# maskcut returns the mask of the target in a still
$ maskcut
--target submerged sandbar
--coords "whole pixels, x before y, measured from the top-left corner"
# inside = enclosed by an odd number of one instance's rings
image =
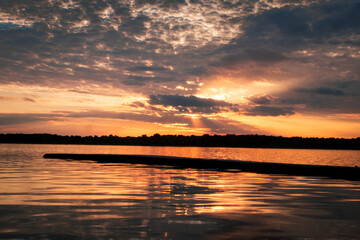
[[[267,174],[281,174],[303,176],[314,176],[335,178],[358,181],[360,180],[360,169],[356,167],[317,165],[291,164],[280,163],[258,162],[234,160],[210,159],[177,157],[169,156],[147,155],[106,154],[79,154],[57,153],[48,153],[43,156],[45,158],[60,159],[83,160],[91,160],[103,163],[128,163],[135,164],[158,165],[170,166],[184,168],[207,169],[224,171],[229,170],[237,170],[247,172],[251,172]]]

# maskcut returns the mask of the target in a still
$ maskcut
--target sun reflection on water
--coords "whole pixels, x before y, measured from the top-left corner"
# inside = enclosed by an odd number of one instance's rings
[[[13,238],[17,236],[35,238],[40,235],[49,238],[93,238],[182,239],[208,238],[217,239],[239,238],[248,239],[265,237],[286,238],[325,238],[332,237],[349,238],[360,235],[357,225],[360,215],[358,182],[317,178],[269,175],[231,171],[225,172],[140,165],[70,161],[45,159],[35,150],[25,153],[20,147],[16,150],[24,153],[26,158],[16,160],[21,154],[6,155],[6,149],[2,149],[0,175],[0,237]],[[196,157],[200,150],[188,148],[188,153]],[[39,151],[51,152],[52,146],[41,146]],[[100,152],[110,150],[102,147],[95,147]],[[178,152],[170,152],[174,154],[184,153],[184,149],[178,148]],[[62,148],[55,147],[69,152],[68,146]],[[156,148],[153,153],[160,153]]]

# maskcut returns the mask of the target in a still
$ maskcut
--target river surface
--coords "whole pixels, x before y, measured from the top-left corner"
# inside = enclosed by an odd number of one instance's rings
[[[128,164],[101,163],[90,161],[75,161],[41,158],[46,153],[101,153],[179,156],[184,157],[229,159],[325,165],[350,166],[360,166],[360,151],[221,148],[178,147],[106,146],[0,144],[0,239],[360,239],[360,182],[326,178],[260,174],[240,172],[226,172]]]

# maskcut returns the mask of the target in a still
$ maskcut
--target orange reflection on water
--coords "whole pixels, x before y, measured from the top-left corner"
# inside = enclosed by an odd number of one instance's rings
[[[126,164],[100,164],[92,162],[82,162],[60,161],[55,160],[51,165],[47,166],[47,170],[41,173],[37,171],[21,174],[0,187],[1,193],[8,192],[7,196],[3,194],[0,199],[2,204],[17,205],[74,206],[104,206],[135,207],[139,206],[151,215],[167,216],[172,215],[189,215],[219,212],[249,211],[255,204],[264,206],[260,212],[272,212],[271,208],[267,208],[265,202],[258,198],[253,197],[259,189],[258,184],[263,184],[269,180],[258,174],[233,172],[202,171],[187,169],[160,168]],[[3,186],[12,185],[10,191]]]
[[[42,152],[89,152],[106,153],[149,154],[201,157],[228,157],[249,154],[249,149],[237,149],[231,154],[227,148],[163,148],[104,146],[42,146],[38,153],[19,162],[15,158],[1,161],[0,180],[0,234],[21,233],[35,234],[44,231],[57,229],[59,234],[71,232],[78,236],[86,236],[89,232],[109,238],[119,236],[125,239],[136,236],[138,238],[158,238],[187,239],[189,233],[206,239],[210,231],[212,239],[235,238],[239,236],[246,238],[262,237],[265,232],[271,236],[290,238],[294,236],[326,239],[337,234],[344,236],[358,236],[357,224],[359,219],[359,182],[318,178],[255,174],[236,171],[221,172],[217,171],[173,168],[167,167],[109,163],[105,164],[91,161],[71,161],[42,158]],[[252,149],[255,156],[267,153],[276,154],[272,151]],[[286,150],[278,154],[291,156],[294,152]],[[37,151],[35,146],[31,151]],[[326,231],[332,229],[332,234]]]

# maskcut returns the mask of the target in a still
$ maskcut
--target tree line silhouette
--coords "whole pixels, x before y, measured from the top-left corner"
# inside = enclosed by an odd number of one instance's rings
[[[152,146],[187,146],[210,147],[237,147],[260,148],[288,148],[311,149],[345,149],[360,150],[360,137],[351,139],[337,138],[318,138],[288,137],[260,135],[237,135],[233,134],[221,135],[212,135],[206,134],[201,136],[169,135],[165,135],[155,134],[151,136],[143,135],[139,137],[122,137],[111,135],[105,136],[65,136],[53,134],[0,134],[0,143],[44,144],[75,144],[98,145],[129,145]]]

